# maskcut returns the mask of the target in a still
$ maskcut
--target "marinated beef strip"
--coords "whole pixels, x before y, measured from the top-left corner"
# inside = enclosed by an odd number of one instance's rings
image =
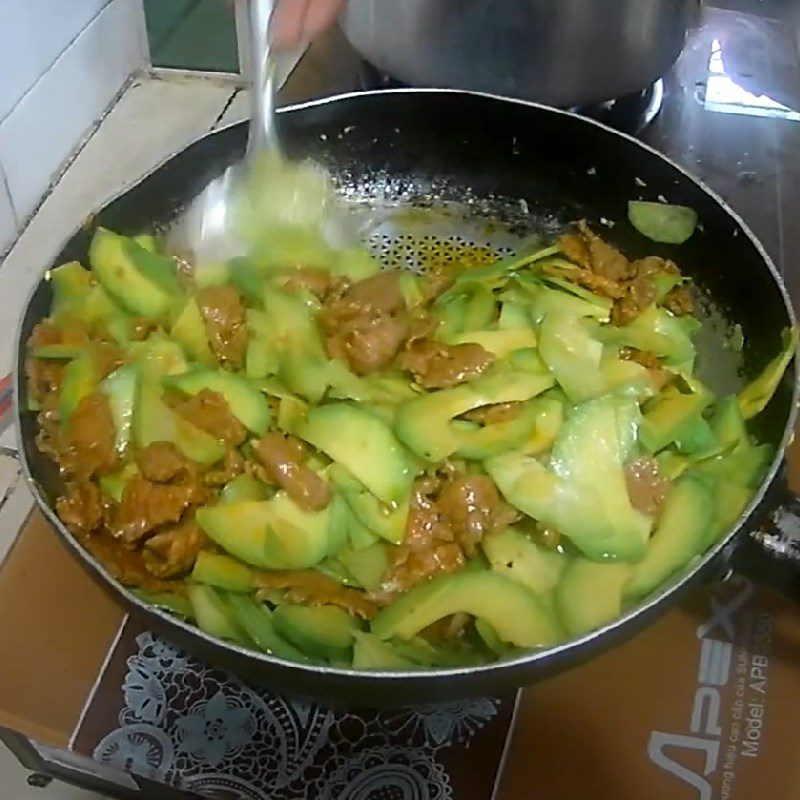
[[[669,488],[669,481],[660,475],[658,464],[654,459],[646,457],[639,457],[625,467],[625,476],[628,493],[633,507],[649,516],[657,516],[663,503]]]
[[[247,341],[247,334],[245,326],[245,309],[240,296],[234,288],[229,286],[218,286],[203,288],[196,297],[205,322],[206,331],[212,351],[221,362],[230,364],[235,367],[243,367]]]
[[[483,536],[496,532],[511,523],[516,515],[501,499],[496,487],[488,475],[458,475],[448,482],[440,493],[437,501],[442,517],[453,532],[455,538],[467,557],[473,556]]]
[[[110,505],[105,516],[105,524],[111,535],[128,547],[137,547],[142,540],[162,526],[177,523],[189,506],[201,504],[209,499],[209,493],[204,485],[202,472],[198,465],[187,459],[173,444],[165,442],[153,442],[137,454],[137,463],[141,472],[129,478],[123,490],[121,503]]]
[[[573,270],[546,264],[542,267],[545,273],[556,274],[574,282],[600,295],[615,300],[611,316],[612,323],[617,326],[627,325],[656,300],[656,289],[651,279],[654,274],[663,273],[680,276],[680,271],[672,261],[653,256],[631,262],[614,247],[605,242],[590,229],[586,222],[582,221],[577,224],[577,232],[563,235],[558,242],[560,250],[579,267]],[[693,306],[691,294],[687,286],[677,286],[666,295],[661,304],[676,315],[691,313]]]
[[[237,447],[245,441],[247,434],[245,427],[233,414],[224,397],[218,392],[208,389],[203,389],[194,396],[174,406],[174,410],[190,423],[224,442],[232,447]]]
[[[654,301],[656,296],[655,287],[647,276],[638,276],[626,284],[623,296],[614,303],[611,315],[611,323],[619,327],[626,325],[632,321]]]
[[[361,591],[343,586],[314,570],[297,570],[293,571],[281,571],[257,572],[254,578],[254,585],[260,589],[268,590],[275,589],[281,590],[289,602],[304,603],[311,605],[336,605],[346,610],[352,615],[369,620],[378,612],[378,605],[371,600]]]
[[[520,402],[507,402],[503,403],[492,404],[474,409],[460,416],[461,419],[485,425],[508,422],[517,418],[521,412],[524,404]]]
[[[651,352],[647,351],[642,351],[635,348],[624,347],[620,350],[619,357],[623,360],[630,360],[640,364],[648,370],[653,387],[658,392],[673,380],[674,375],[667,369],[662,366],[657,356]]]
[[[682,316],[692,314],[695,306],[690,287],[686,285],[681,285],[675,287],[667,293],[662,302],[663,306],[676,316]]]
[[[171,578],[186,573],[191,570],[205,541],[205,536],[193,518],[185,518],[176,524],[163,528],[145,541],[142,551],[144,565],[148,573],[160,578]]]
[[[409,342],[397,360],[398,365],[412,374],[416,382],[427,389],[434,389],[451,387],[472,379],[484,373],[494,361],[494,356],[477,343],[468,343],[453,345],[443,344],[432,338],[424,338]]]
[[[290,498],[305,510],[320,510],[326,507],[330,501],[332,492],[329,484],[301,461],[305,458],[305,448],[301,442],[293,437],[277,432],[271,432],[262,437],[256,447],[256,455],[263,466],[269,483],[277,484],[286,491]]]
[[[103,522],[103,510],[101,492],[96,484],[82,481],[67,483],[64,494],[56,500],[56,510],[59,517],[69,530],[76,534],[89,534],[101,527]]]
[[[63,473],[86,481],[95,475],[112,471],[116,465],[118,456],[115,447],[116,430],[110,408],[105,395],[99,392],[92,392],[81,399],[70,420],[67,434],[59,437],[58,461]]]
[[[178,448],[172,442],[153,442],[146,447],[137,454],[136,460],[143,477],[151,481],[161,483],[167,483],[187,473],[189,469],[187,460]]]
[[[129,547],[136,547],[143,538],[164,525],[178,522],[186,509],[192,504],[197,502],[200,496],[196,486],[190,483],[178,484],[157,483],[150,481],[138,474],[129,479],[124,488],[121,502],[111,507],[105,525],[113,536]]]
[[[58,328],[49,321],[45,321],[35,325],[27,344],[27,355],[24,366],[27,384],[27,393],[29,398],[40,405],[44,404],[48,398],[59,391],[65,365],[63,361],[36,358],[29,354],[44,346],[61,343],[61,334]]]
[[[517,515],[501,499],[491,479],[484,475],[468,475],[455,472],[442,476],[424,476],[415,481],[403,545],[396,548],[390,571],[380,589],[369,596],[378,604],[389,603],[397,593],[404,592],[433,575],[458,571],[465,565],[467,558],[473,554],[482,537],[502,529],[512,522]]]
[[[204,482],[207,486],[214,487],[219,487],[223,486],[245,471],[245,459],[235,448],[229,448],[226,452],[223,460],[205,473],[203,477]]]
[[[319,301],[324,301],[330,292],[342,284],[327,270],[303,267],[296,267],[285,274],[281,279],[285,287],[290,290],[305,290],[314,295]]]
[[[386,367],[394,360],[409,332],[409,324],[405,300],[400,290],[397,271],[385,271],[353,284],[342,293],[328,298],[318,315],[318,321],[325,339],[326,351],[330,357],[343,359],[357,375],[366,375]]]
[[[572,268],[555,264],[544,264],[541,268],[543,274],[566,279],[589,290],[601,296],[616,299],[623,297],[625,290],[619,282],[593,272],[589,269],[580,267]]]

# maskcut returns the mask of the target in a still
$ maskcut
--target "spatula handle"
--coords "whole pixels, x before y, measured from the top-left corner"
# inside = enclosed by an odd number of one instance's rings
[[[276,128],[275,105],[275,72],[274,61],[271,57],[271,50],[269,38],[269,26],[276,0],[248,0],[248,17],[252,78],[251,101],[251,116],[247,149],[247,155],[250,159],[258,152],[266,150],[278,150],[279,146]]]

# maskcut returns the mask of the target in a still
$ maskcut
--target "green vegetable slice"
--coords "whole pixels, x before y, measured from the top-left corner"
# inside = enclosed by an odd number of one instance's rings
[[[693,234],[698,222],[698,215],[693,209],[684,206],[645,201],[630,201],[628,205],[628,217],[634,228],[649,239],[661,243],[679,245],[687,241]]]
[[[798,327],[783,332],[783,349],[765,368],[762,373],[742,390],[739,395],[739,404],[744,419],[749,419],[762,412],[773,396],[789,364],[796,353],[798,345]]]

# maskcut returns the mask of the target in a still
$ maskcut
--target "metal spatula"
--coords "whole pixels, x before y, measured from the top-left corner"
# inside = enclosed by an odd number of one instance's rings
[[[336,204],[327,174],[312,163],[289,161],[283,153],[277,131],[275,108],[275,63],[272,57],[268,33],[274,0],[248,0],[248,16],[253,80],[251,94],[251,112],[245,161],[230,167],[199,194],[167,232],[167,248],[190,259],[197,270],[260,250],[269,249],[275,238],[285,236],[287,231],[318,238],[339,247],[352,243],[355,233],[346,226]]]

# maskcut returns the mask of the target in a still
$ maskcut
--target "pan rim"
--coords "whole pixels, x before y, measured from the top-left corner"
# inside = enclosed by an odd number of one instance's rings
[[[252,662],[258,662],[275,669],[289,669],[309,677],[330,678],[351,682],[402,683],[412,685],[435,679],[466,677],[487,678],[504,671],[519,671],[545,661],[569,658],[569,651],[580,652],[592,646],[600,637],[620,631],[637,617],[650,615],[662,607],[690,581],[730,546],[735,537],[746,534],[744,527],[763,502],[781,467],[796,424],[800,391],[800,359],[794,358],[791,406],[776,453],[757,491],[736,522],[724,536],[697,561],[685,567],[648,599],[602,627],[544,650],[524,652],[514,658],[482,665],[418,670],[367,671],[320,665],[305,665],[253,650],[210,636],[191,624],[141,600],[112,576],[68,531],[44,497],[30,471],[22,437],[21,381],[20,358],[24,320],[32,299],[62,249],[75,235],[74,230],[42,272],[42,276],[29,290],[17,325],[14,354],[14,424],[22,472],[40,511],[77,556],[132,606],[144,613],[157,616],[166,627],[173,626],[217,648],[232,651]],[[672,167],[717,203],[753,245],[767,267],[780,293],[789,322],[796,327],[796,316],[784,280],[764,246],[737,211],[703,181],[666,155],[631,135],[570,111],[531,101],[489,93],[454,89],[420,88],[393,88],[342,93],[284,106],[277,111],[286,114],[348,100],[381,95],[454,95],[481,98],[568,117],[626,140]],[[171,160],[196,143],[247,122],[239,121],[205,132],[164,157],[149,170],[97,206],[94,215],[133,189]]]

